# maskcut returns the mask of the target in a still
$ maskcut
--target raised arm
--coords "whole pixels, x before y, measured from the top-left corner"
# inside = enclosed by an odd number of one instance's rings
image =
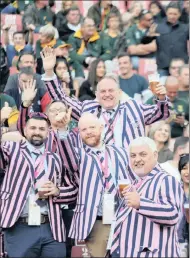
[[[56,56],[54,52],[51,48],[48,47],[43,49],[43,52],[41,52],[41,56],[43,61],[43,65],[45,72],[45,73],[42,77],[42,79],[45,83],[48,91],[50,95],[53,100],[60,100],[65,102],[65,104],[72,108],[72,117],[76,120],[78,121],[81,115],[82,105],[82,103],[75,98],[71,98],[65,94],[63,90],[60,86],[57,77],[54,72],[54,68],[56,61]]]
[[[157,121],[167,119],[170,115],[170,106],[168,97],[166,95],[166,90],[164,86],[160,85],[158,87],[157,85],[156,96],[156,105],[151,105],[141,104],[140,106],[143,112],[144,117],[145,125],[149,125]]]
[[[149,218],[155,222],[162,225],[172,226],[177,224],[182,207],[183,201],[183,191],[180,185],[176,180],[175,178],[171,176],[166,176],[168,177],[165,177],[161,185],[161,187],[159,191],[159,201],[155,202],[147,198],[141,197],[140,198],[140,207],[138,211],[137,212]]]

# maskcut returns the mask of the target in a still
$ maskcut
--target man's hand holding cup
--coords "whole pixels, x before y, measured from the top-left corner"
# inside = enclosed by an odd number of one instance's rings
[[[166,97],[166,90],[164,86],[160,84],[160,75],[157,73],[152,74],[148,75],[148,78],[150,87],[149,87],[152,92],[160,101],[164,101]]]
[[[38,190],[39,198],[42,199],[46,199],[50,196],[55,196],[59,195],[59,190],[56,185],[52,182],[50,181],[48,181],[42,185]]]

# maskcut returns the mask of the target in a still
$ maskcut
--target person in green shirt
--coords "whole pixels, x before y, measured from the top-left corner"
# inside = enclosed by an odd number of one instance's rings
[[[132,56],[132,61],[134,69],[138,69],[138,67],[139,57],[143,57],[150,58],[154,57],[154,50],[153,52],[151,48],[149,50],[149,44],[141,44],[142,40],[144,37],[148,32],[153,23],[153,18],[152,14],[148,11],[147,10],[143,10],[140,14],[138,23],[133,25],[127,30],[126,35],[126,44],[127,51],[130,56]]]
[[[171,127],[171,137],[174,138],[179,137],[183,135],[183,128],[188,124],[189,116],[189,104],[182,99],[178,98],[179,83],[178,79],[176,77],[168,76],[165,83],[166,91],[171,103],[171,114],[169,120]],[[150,105],[155,104],[154,97],[152,97],[145,103]]]
[[[110,50],[111,48],[112,50],[111,55],[112,53],[112,59],[116,57],[121,50],[121,44],[120,46],[119,41],[120,39],[122,26],[121,25],[121,16],[116,13],[110,13],[107,18],[107,29],[101,33],[101,35],[103,42],[108,42]]]
[[[77,61],[84,66],[87,67],[97,58],[100,58],[105,61],[107,60],[111,60],[111,49],[110,51],[108,42],[102,40],[100,34],[96,31],[94,19],[87,17],[81,22],[81,29],[77,31],[72,35],[69,38],[68,43],[72,45],[72,50],[70,54],[71,59]]]
[[[178,94],[178,97],[182,99],[188,103],[189,103],[189,66],[190,65],[186,64],[182,66],[179,71],[179,78],[180,86]]]

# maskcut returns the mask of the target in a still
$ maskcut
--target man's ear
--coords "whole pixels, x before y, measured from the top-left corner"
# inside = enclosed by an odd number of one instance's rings
[[[26,136],[26,126],[24,129],[24,136]]]
[[[154,153],[154,159],[157,160],[158,160],[158,152],[156,150]]]

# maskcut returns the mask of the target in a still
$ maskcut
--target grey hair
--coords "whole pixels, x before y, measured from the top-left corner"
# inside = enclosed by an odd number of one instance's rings
[[[97,85],[97,90],[99,85],[99,84],[102,80],[107,79],[113,80],[117,85],[120,90],[120,86],[118,76],[112,73],[107,73]]]
[[[152,151],[153,152],[158,152],[157,147],[155,141],[151,139],[148,137],[139,137],[135,139],[130,143],[129,147],[131,150],[131,147],[138,146],[147,145]]]
[[[53,38],[51,39],[55,38],[58,39],[59,37],[59,36],[58,32],[56,28],[50,24],[48,24],[40,28],[40,33],[41,33],[47,36],[48,37]]]

